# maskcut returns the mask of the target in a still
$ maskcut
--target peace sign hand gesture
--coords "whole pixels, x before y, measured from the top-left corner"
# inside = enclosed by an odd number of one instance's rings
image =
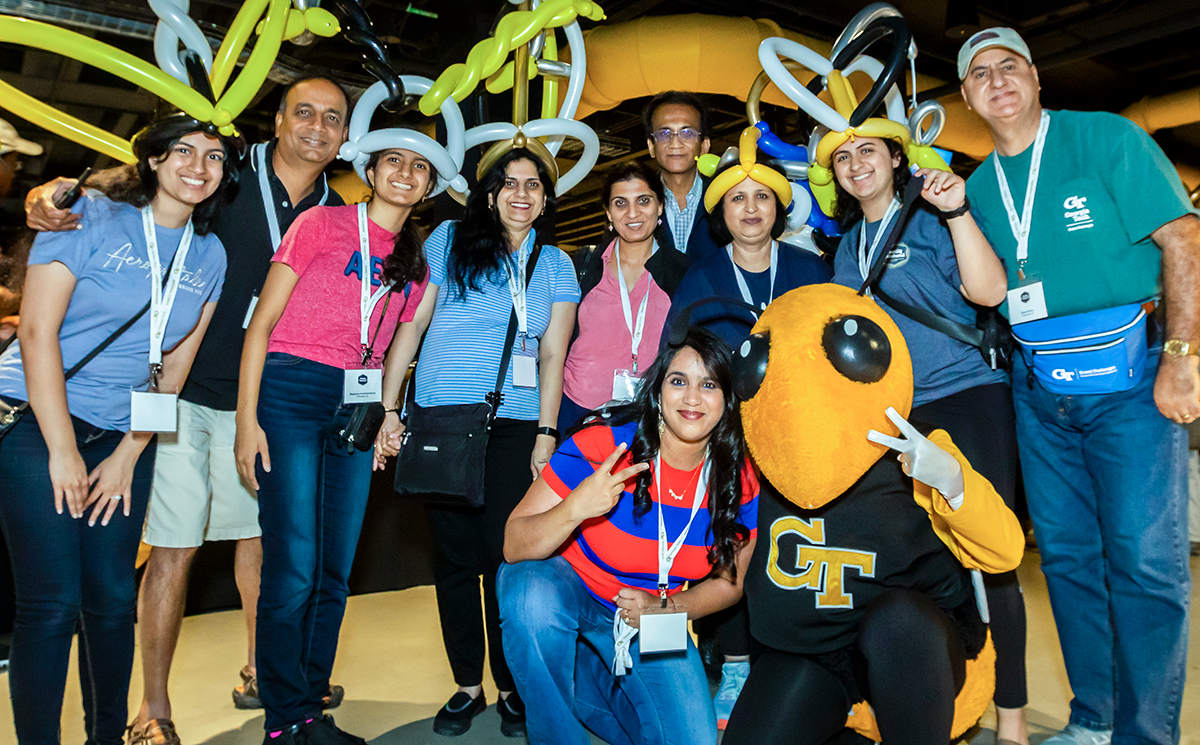
[[[577,523],[607,514],[619,502],[626,481],[641,472],[649,468],[649,463],[638,463],[613,473],[613,469],[628,447],[622,442],[597,468],[593,474],[582,481],[579,486],[568,495],[567,502],[573,506],[572,512]]]
[[[871,441],[899,451],[898,460],[902,463],[904,472],[911,477],[937,490],[948,500],[954,500],[964,494],[964,484],[962,468],[956,459],[918,431],[892,407],[887,407],[886,414],[901,432],[901,438],[895,438],[870,429],[866,437]]]

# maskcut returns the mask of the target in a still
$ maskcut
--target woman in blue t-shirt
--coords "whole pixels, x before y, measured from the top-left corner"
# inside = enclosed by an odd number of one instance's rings
[[[491,428],[484,467],[484,505],[478,508],[429,505],[427,513],[435,544],[435,586],[444,641],[458,690],[434,718],[434,732],[453,736],[467,732],[474,717],[487,708],[482,689],[485,636],[493,679],[498,689],[502,732],[512,737],[524,734],[524,710],[503,655],[495,593],[495,576],[501,562],[505,521],[555,450],[558,432],[555,428],[562,395],[564,362],[581,292],[569,256],[546,242],[552,239],[556,210],[554,185],[546,166],[529,149],[517,148],[504,155],[482,177],[470,195],[461,221],[441,223],[425,243],[431,273],[427,293],[436,293],[436,302],[414,376],[416,404],[425,407],[482,403],[495,386],[510,317],[517,311],[518,327],[495,421]],[[383,438],[399,430],[399,421],[390,413],[384,423]],[[536,265],[525,288],[526,263],[540,246]],[[484,599],[481,611],[479,589],[482,574]]]
[[[996,306],[1005,299],[1005,270],[971,216],[963,179],[951,172],[926,169],[924,189],[898,243],[889,256],[878,286],[889,297],[968,326],[976,324],[976,306]],[[1007,372],[991,369],[977,349],[909,318],[880,300],[880,304],[898,325],[911,350],[914,378],[914,406],[909,420],[947,431],[975,468],[991,481],[1010,509],[1014,508],[1016,469],[1015,421]],[[840,145],[831,156],[836,197],[835,216],[846,231],[835,256],[835,283],[860,288],[899,208],[899,197],[911,177],[903,147],[895,140],[859,137]],[[985,576],[997,662],[996,704],[998,713],[998,737],[1025,745],[1027,737],[1023,707],[1026,703],[1024,606],[1015,572]]]
[[[143,416],[143,407],[174,421],[174,395],[183,383],[221,291],[226,264],[223,246],[210,230],[214,213],[238,175],[229,159],[238,157],[243,143],[208,130],[189,117],[179,114],[150,123],[132,141],[138,165],[104,197],[86,196],[74,208],[83,215],[79,230],[39,234],[32,247],[24,288],[18,344],[0,361],[0,395],[7,406],[30,406],[0,441],[0,518],[13,565],[17,605],[8,677],[18,742],[57,743],[72,637],[79,626],[80,670],[88,742],[117,745],[123,738],[134,647],[135,561],[148,502],[154,457],[153,431],[165,431],[170,425]],[[111,336],[113,341],[67,380],[65,372]],[[153,298],[155,302],[125,332],[112,336]]]

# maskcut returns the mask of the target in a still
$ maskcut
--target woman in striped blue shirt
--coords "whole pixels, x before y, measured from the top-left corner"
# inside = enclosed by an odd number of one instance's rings
[[[519,327],[486,453],[483,508],[428,507],[427,512],[436,547],[435,582],[443,637],[458,690],[435,717],[434,731],[446,735],[463,734],[487,705],[482,689],[485,634],[504,735],[524,735],[524,711],[503,655],[495,590],[506,520],[557,447],[556,423],[562,395],[564,362],[581,292],[569,256],[546,241],[552,240],[556,202],[553,182],[546,167],[528,149],[518,148],[505,155],[482,178],[469,197],[462,220],[442,223],[425,243],[431,278],[427,292],[438,295],[415,375],[415,402],[422,407],[479,403],[494,388],[510,318],[516,312]],[[525,286],[526,263],[539,245],[541,249]],[[400,429],[393,413],[388,415],[385,433]],[[479,577],[483,575],[483,613],[480,608]]]

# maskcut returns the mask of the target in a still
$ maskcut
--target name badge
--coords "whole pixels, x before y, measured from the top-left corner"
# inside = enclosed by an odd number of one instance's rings
[[[132,391],[131,398],[130,430],[137,432],[149,432],[172,433],[177,429],[177,394]]]
[[[657,606],[642,609],[639,622],[639,649],[641,654],[649,654],[686,651],[688,642],[687,617],[686,606],[678,605],[672,608],[662,608]]]
[[[640,378],[631,371],[626,369],[619,369],[614,371],[612,390],[612,399],[616,401],[629,401],[634,399],[638,391],[640,382]]]
[[[254,294],[251,299],[243,322],[242,328],[247,329],[251,320],[252,316],[260,296]]]
[[[1008,301],[1010,322],[1013,325],[1042,319],[1048,316],[1043,284],[1040,280],[1010,290],[1007,297]]]
[[[537,357],[530,351],[514,351],[511,359],[513,372],[513,386],[520,388],[537,388]]]
[[[382,401],[382,369],[346,369],[344,373],[343,404],[348,405],[352,404],[378,402]]]

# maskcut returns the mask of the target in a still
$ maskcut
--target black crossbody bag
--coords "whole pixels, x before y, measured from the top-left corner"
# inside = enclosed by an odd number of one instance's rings
[[[481,507],[484,502],[484,475],[486,451],[492,423],[503,400],[502,391],[510,361],[517,328],[515,308],[510,317],[494,390],[485,395],[485,402],[468,404],[422,407],[415,403],[415,376],[410,380],[406,397],[406,425],[397,460],[394,488],[399,496],[419,498],[428,504],[465,507]],[[527,289],[541,250],[539,245],[534,248],[525,268],[525,285]]]
[[[381,401],[355,404],[346,424],[336,434],[340,445],[350,453],[355,449],[364,452],[373,449],[376,436],[385,418],[386,412]],[[384,300],[384,305],[373,336],[364,355],[363,365],[370,359],[387,311],[393,290],[388,292]],[[410,285],[406,283],[404,290],[406,303],[410,292]]]
[[[95,357],[101,353],[149,311],[150,305],[149,300],[144,307],[86,355],[77,363],[64,373],[64,382],[70,379]],[[28,402],[22,402],[13,407],[0,399],[0,438],[4,437],[23,417],[29,408]],[[1,354],[8,349],[17,337],[13,336],[0,350]]]
[[[879,288],[879,281],[887,265],[887,258],[898,243],[924,184],[924,179],[911,178],[905,190],[902,206],[890,233],[876,257],[870,271],[859,292],[870,289],[880,302],[914,321],[977,349],[991,369],[1011,370],[1014,344],[1009,323],[996,307],[976,307],[976,323],[974,327],[954,321],[922,308],[916,307],[893,298]]]

